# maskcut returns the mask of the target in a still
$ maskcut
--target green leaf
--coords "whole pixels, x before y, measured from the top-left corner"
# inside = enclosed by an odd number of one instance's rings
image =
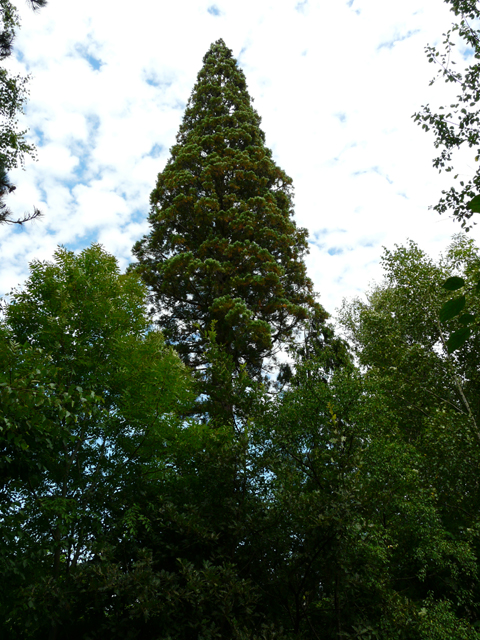
[[[464,279],[457,276],[452,276],[447,279],[442,285],[443,288],[449,291],[454,291],[459,289],[465,285],[465,281]]]
[[[452,333],[446,344],[448,352],[451,353],[460,348],[466,341],[470,337],[471,333],[470,327],[464,327]]]
[[[467,208],[473,212],[478,213],[480,213],[480,195],[476,195],[467,205]]]
[[[458,315],[463,309],[465,305],[465,296],[464,296],[447,301],[442,307],[440,311],[440,321],[444,322]]]
[[[459,322],[466,325],[471,323],[471,322],[475,321],[476,317],[474,314],[469,313],[465,313],[459,318]]]

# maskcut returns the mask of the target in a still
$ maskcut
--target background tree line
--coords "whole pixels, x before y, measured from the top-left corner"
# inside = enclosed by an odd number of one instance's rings
[[[52,262],[33,262],[29,280],[3,303],[0,348],[0,573],[0,634],[2,638],[273,639],[474,639],[480,626],[479,535],[480,394],[478,333],[474,327],[452,350],[448,339],[478,316],[480,301],[475,293],[466,296],[461,313],[441,313],[452,296],[444,281],[455,276],[466,292],[473,292],[480,278],[480,253],[471,240],[460,234],[437,263],[413,243],[383,252],[384,279],[360,299],[344,303],[338,322],[343,338],[334,331],[305,271],[306,231],[294,223],[291,179],[273,162],[242,72],[221,39],[208,50],[168,162],[151,195],[150,232],[133,247],[137,262],[123,275],[114,258],[96,244],[77,255],[60,247]],[[458,16],[466,8],[453,3]]]

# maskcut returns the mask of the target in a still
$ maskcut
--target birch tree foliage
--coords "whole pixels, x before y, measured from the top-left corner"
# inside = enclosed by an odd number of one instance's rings
[[[474,169],[480,159],[480,112],[478,107],[480,95],[480,6],[476,0],[445,0],[456,20],[444,35],[441,46],[426,45],[425,50],[429,62],[438,64],[438,71],[430,84],[442,80],[448,84],[452,84],[458,92],[450,104],[434,109],[428,104],[422,106],[421,110],[413,115],[414,121],[426,131],[434,132],[434,146],[439,152],[433,160],[433,167],[453,176],[453,185],[443,191],[439,202],[432,208],[441,214],[446,213],[451,215],[460,222],[462,227],[467,231],[476,223],[472,216],[480,211],[480,169]],[[471,164],[472,170],[470,175],[460,174],[454,153],[461,148],[469,148],[471,155]]]
[[[443,256],[435,262],[413,243],[383,253],[384,281],[373,287],[365,298],[344,303],[340,316],[341,323],[354,346],[367,383],[376,387],[383,398],[378,410],[392,415],[398,443],[412,448],[416,458],[417,490],[431,503],[432,513],[443,541],[436,548],[446,554],[436,570],[427,566],[416,574],[419,581],[414,590],[428,600],[427,585],[430,589],[440,616],[440,601],[444,597],[451,615],[471,627],[479,625],[475,604],[479,594],[477,558],[479,543],[479,495],[476,470],[480,463],[479,401],[480,393],[478,335],[474,333],[453,353],[447,348],[448,334],[461,328],[461,317],[453,316],[440,322],[439,313],[450,293],[442,286],[447,274],[457,273],[467,284],[478,281],[478,250],[471,239],[458,235]],[[477,297],[470,297],[465,304],[465,313],[478,313]],[[404,546],[409,537],[405,532],[399,544]],[[404,548],[405,559],[409,552]]]

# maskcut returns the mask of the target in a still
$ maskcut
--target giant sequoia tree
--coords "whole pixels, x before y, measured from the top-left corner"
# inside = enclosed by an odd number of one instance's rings
[[[168,340],[173,343],[188,364],[197,367],[206,363],[206,334],[214,327],[217,343],[231,359],[236,369],[244,363],[252,376],[261,373],[263,361],[290,337],[304,320],[313,314],[322,321],[328,316],[315,300],[311,281],[307,276],[303,258],[307,250],[307,230],[297,228],[293,220],[292,181],[274,162],[247,89],[244,75],[223,40],[218,40],[208,51],[189,102],[170,158],[151,195],[150,233],[135,245],[134,253],[139,261],[138,270],[151,289],[159,324]]]

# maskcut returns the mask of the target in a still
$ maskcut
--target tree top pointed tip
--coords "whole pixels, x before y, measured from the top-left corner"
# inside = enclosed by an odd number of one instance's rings
[[[206,58],[213,54],[219,54],[226,55],[229,57],[233,57],[233,51],[227,47],[223,39],[221,38],[211,44],[209,49],[206,54],[205,58]]]

